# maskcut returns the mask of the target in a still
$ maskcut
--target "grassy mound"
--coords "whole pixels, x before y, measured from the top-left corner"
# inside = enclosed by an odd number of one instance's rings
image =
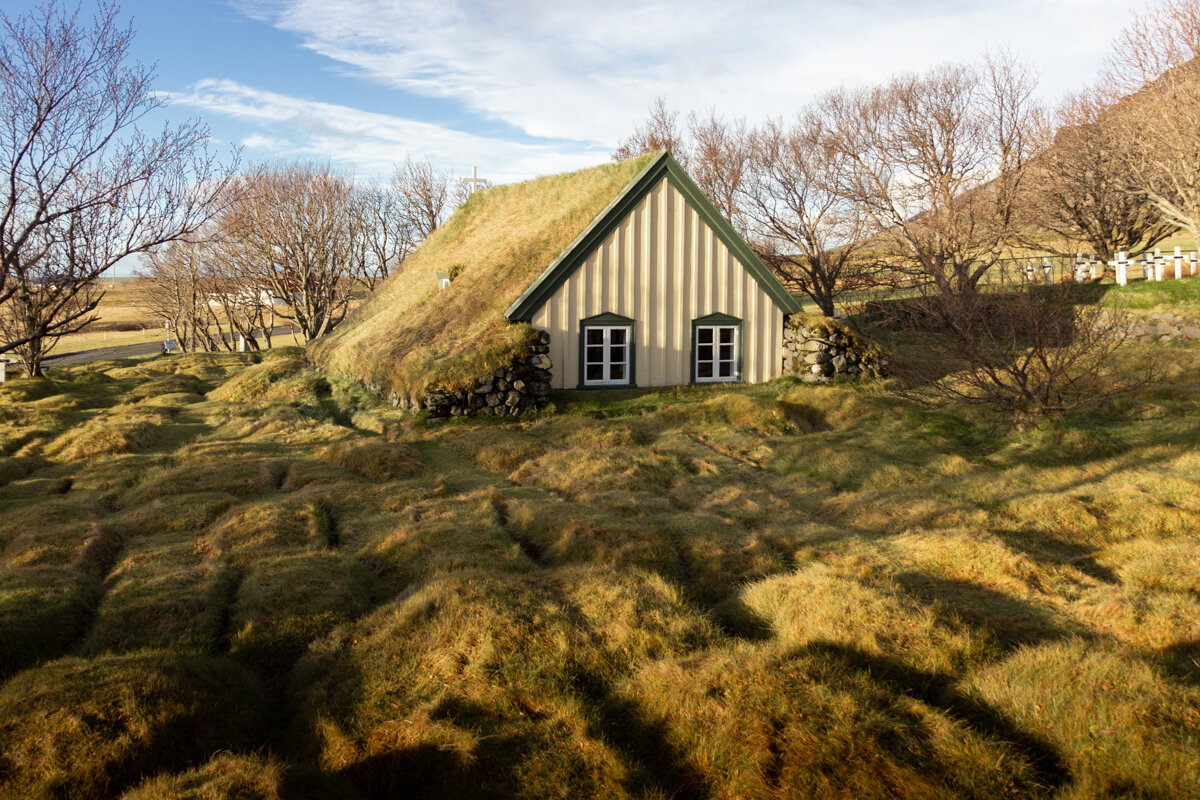
[[[1132,398],[1022,432],[998,428],[976,409],[930,411],[906,404],[877,385],[808,386],[789,378],[763,385],[559,394],[556,415],[430,423],[380,404],[351,382],[305,368],[297,352],[177,356],[60,371],[27,393],[17,378],[0,395],[0,692],[0,797],[273,798],[465,797],[718,797],[1043,798],[1200,796],[1200,582],[1200,349],[1177,347],[1163,381]],[[145,439],[120,447],[70,449],[108,421],[143,420]],[[1150,345],[1133,344],[1125,357],[1144,358]]]
[[[110,795],[143,773],[183,767],[217,750],[250,746],[262,735],[263,715],[261,688],[245,669],[228,660],[146,653],[86,660],[67,659],[22,672],[0,689],[0,744],[8,797],[84,796],[95,797]]]
[[[401,268],[332,334],[309,345],[309,356],[322,367],[379,388],[381,392],[418,400],[431,388],[458,390],[470,387],[476,378],[507,365],[524,351],[533,330],[527,325],[511,325],[502,314],[655,155],[651,154],[631,160],[477,192],[403,264]],[[436,291],[435,274],[438,270],[456,275],[448,290]]]

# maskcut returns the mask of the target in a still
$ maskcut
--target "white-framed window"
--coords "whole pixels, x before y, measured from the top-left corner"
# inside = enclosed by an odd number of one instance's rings
[[[583,328],[583,358],[582,362],[583,382],[584,386],[625,386],[632,383],[631,372],[631,351],[632,329],[631,325],[589,325]]]
[[[694,329],[694,374],[696,383],[719,382],[735,382],[740,380],[740,350],[739,345],[740,325],[732,324],[697,324]]]

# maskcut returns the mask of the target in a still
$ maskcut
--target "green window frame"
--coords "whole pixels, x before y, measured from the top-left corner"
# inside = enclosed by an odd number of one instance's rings
[[[693,384],[725,383],[737,383],[743,380],[743,342],[742,320],[726,314],[715,313],[693,320],[692,325],[692,344],[690,356],[691,370],[691,380]]]
[[[580,320],[579,341],[579,370],[578,389],[589,389],[634,388],[636,384],[634,378],[636,361],[635,324],[633,319],[612,313],[604,313]]]

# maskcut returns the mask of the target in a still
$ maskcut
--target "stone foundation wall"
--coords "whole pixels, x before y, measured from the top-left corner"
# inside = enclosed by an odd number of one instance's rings
[[[784,331],[784,374],[800,377],[803,381],[813,383],[831,383],[836,377],[859,377],[878,378],[886,376],[890,363],[878,346],[856,335],[831,319],[810,326],[787,324]]]
[[[530,410],[542,409],[547,403],[551,387],[550,335],[541,331],[524,355],[517,358],[509,365],[477,379],[475,387],[469,391],[450,392],[437,390],[430,391],[417,403],[392,395],[387,398],[394,405],[416,411],[426,410],[430,418],[443,418],[457,416],[515,416]]]
[[[1168,342],[1177,340],[1184,341],[1200,341],[1200,325],[1194,316],[1164,312],[1151,314],[1147,320],[1139,320],[1133,323],[1130,330],[1130,335],[1140,341],[1147,342],[1153,341]]]

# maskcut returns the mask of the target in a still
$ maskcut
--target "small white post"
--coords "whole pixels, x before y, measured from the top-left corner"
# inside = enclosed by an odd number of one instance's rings
[[[1124,250],[1117,253],[1115,262],[1110,262],[1110,265],[1115,267],[1117,285],[1126,286],[1128,283],[1128,265],[1127,254]]]
[[[1177,280],[1182,278],[1182,267],[1183,259],[1181,247],[1177,246],[1174,249],[1174,268],[1175,274],[1174,276]]]
[[[1190,275],[1195,276],[1197,272],[1197,264],[1198,260],[1197,253],[1194,252],[1189,255],[1190,271]]]
[[[1162,281],[1165,276],[1165,258],[1156,250],[1154,261],[1154,272],[1156,281]]]
[[[242,353],[246,352],[246,340],[244,334],[239,332],[238,336],[237,345],[237,352]]]
[[[1097,275],[1099,263],[1098,260],[1094,254],[1089,254],[1090,277],[1093,281],[1097,279]]]
[[[1044,283],[1048,286],[1052,285],[1051,271],[1052,267],[1048,258],[1043,258],[1042,268],[1044,275]]]
[[[4,358],[0,358],[0,384],[6,383],[6,372],[7,362]]]

